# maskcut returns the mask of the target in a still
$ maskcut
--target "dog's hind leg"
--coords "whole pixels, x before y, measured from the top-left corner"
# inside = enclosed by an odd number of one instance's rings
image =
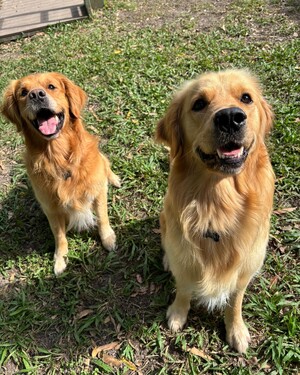
[[[66,235],[66,222],[65,215],[63,214],[47,212],[46,215],[48,219],[55,241],[54,267],[54,272],[56,276],[60,275],[65,269],[67,265],[67,261],[68,245]]]

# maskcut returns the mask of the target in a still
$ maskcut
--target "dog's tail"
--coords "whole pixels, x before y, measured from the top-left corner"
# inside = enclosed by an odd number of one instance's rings
[[[100,154],[101,156],[104,161],[105,165],[106,172],[107,178],[109,183],[116,187],[121,187],[121,181],[119,177],[114,173],[112,171],[110,167],[110,163],[107,157],[101,153]]]
[[[108,174],[108,179],[109,183],[116,187],[121,187],[121,182],[120,177],[116,175],[116,174],[112,172],[110,168],[109,167]]]

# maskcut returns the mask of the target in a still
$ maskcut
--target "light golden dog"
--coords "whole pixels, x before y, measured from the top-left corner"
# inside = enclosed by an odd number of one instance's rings
[[[246,71],[238,70],[228,70],[222,72],[204,74],[192,81],[186,83],[174,97],[164,118],[158,122],[156,136],[159,141],[169,146],[171,163],[168,187],[160,220],[162,236],[162,245],[165,251],[164,263],[166,268],[170,269],[176,281],[176,299],[167,311],[168,324],[171,330],[175,332],[182,329],[187,319],[191,299],[195,298],[211,310],[225,306],[225,321],[227,342],[241,354],[246,351],[250,337],[242,316],[242,301],[247,285],[263,264],[268,240],[274,189],[274,176],[264,140],[272,125],[272,111],[262,95],[261,90],[255,78]]]
[[[5,117],[17,126],[17,130],[23,133],[26,146],[25,161],[28,174],[37,199],[47,217],[55,239],[54,271],[57,276],[65,270],[68,247],[66,236],[66,231],[73,228],[80,230],[87,229],[95,224],[95,219],[93,211],[96,213],[99,233],[104,247],[109,250],[114,249],[116,242],[115,234],[110,225],[107,210],[107,195],[108,181],[116,186],[120,186],[119,178],[111,171],[108,159],[98,151],[98,140],[85,130],[80,115],[86,101],[86,95],[84,91],[63,75],[58,73],[42,73],[30,75],[12,82],[6,90],[1,110]]]

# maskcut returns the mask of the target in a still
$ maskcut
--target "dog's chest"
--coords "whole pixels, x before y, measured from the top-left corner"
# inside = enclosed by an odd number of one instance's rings
[[[35,164],[33,168],[28,169],[29,176],[38,199],[45,204],[48,201],[56,202],[57,205],[68,210],[73,209],[78,210],[91,205],[97,194],[96,184],[92,182],[87,172],[82,176],[84,173],[83,168],[76,168],[72,165],[64,166],[60,166],[43,162],[45,163]]]
[[[219,242],[223,236],[227,236],[237,231],[241,223],[243,215],[243,199],[236,194],[235,195],[224,197],[222,196],[212,195],[208,198],[200,195],[196,198],[187,203],[186,207],[183,208],[181,219],[182,226],[186,228],[189,233],[193,233],[198,237],[208,238],[215,242]]]

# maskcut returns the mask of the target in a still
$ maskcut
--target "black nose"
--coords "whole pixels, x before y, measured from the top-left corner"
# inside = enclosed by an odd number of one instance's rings
[[[247,116],[243,110],[237,107],[232,107],[230,108],[222,109],[215,114],[214,121],[215,126],[221,131],[228,133],[232,133],[237,131],[241,129],[246,124],[246,120]]]
[[[36,89],[32,90],[29,94],[29,98],[32,100],[38,100],[43,101],[46,96],[46,92],[42,89]]]

